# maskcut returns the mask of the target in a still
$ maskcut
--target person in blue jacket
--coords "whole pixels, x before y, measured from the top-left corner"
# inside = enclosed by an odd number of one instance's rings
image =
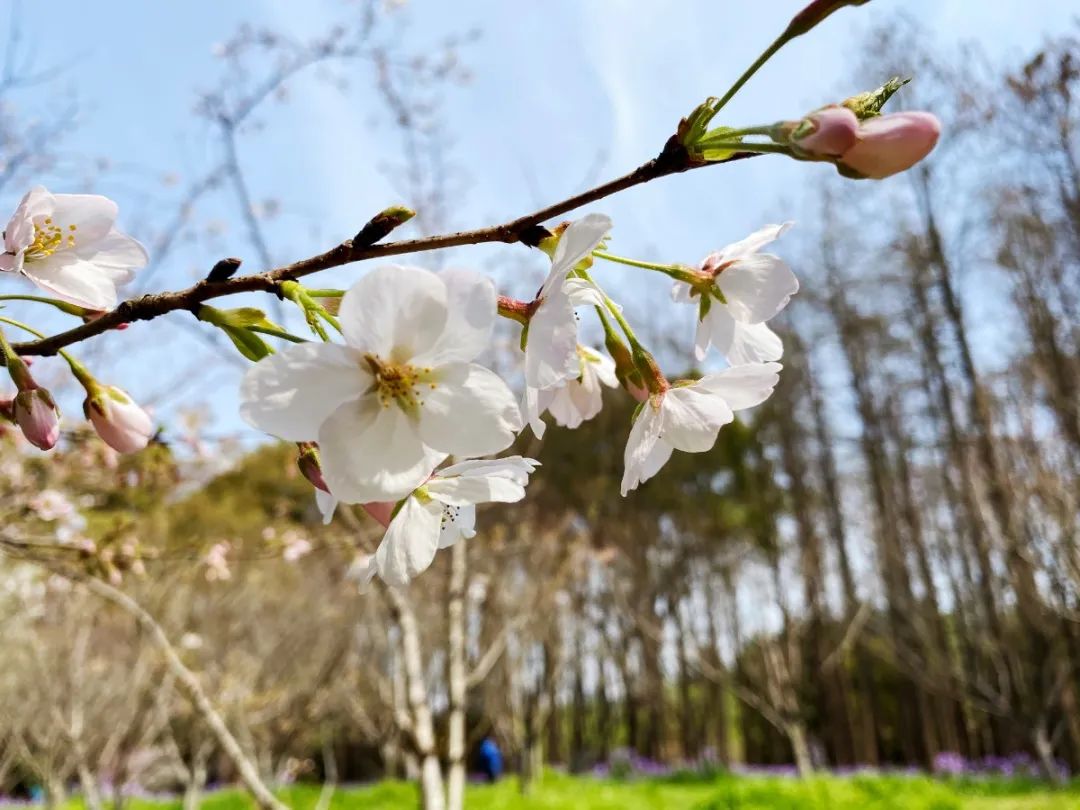
[[[497,743],[491,736],[485,736],[480,745],[478,758],[480,769],[487,781],[492,783],[496,782],[501,775],[503,767],[502,755]]]

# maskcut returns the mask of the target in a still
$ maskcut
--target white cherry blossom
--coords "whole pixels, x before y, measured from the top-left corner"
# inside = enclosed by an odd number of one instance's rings
[[[698,304],[698,323],[695,342],[695,354],[699,361],[705,358],[710,343],[734,365],[779,360],[783,352],[782,342],[765,323],[780,312],[799,288],[798,280],[786,264],[777,256],[758,252],[792,226],[790,222],[780,225],[768,225],[744,239],[709,255],[702,261],[699,271],[704,279],[712,279],[704,289],[678,280],[671,291],[675,302]]]
[[[522,420],[511,390],[495,373],[472,362],[487,346],[496,314],[496,295],[491,281],[474,273],[454,271],[437,274],[418,268],[391,266],[374,270],[359,280],[343,297],[339,316],[346,344],[308,343],[292,346],[259,362],[248,371],[241,389],[241,415],[255,427],[289,441],[318,441],[326,484],[337,499],[349,503],[397,500],[416,489],[447,455],[478,456],[497,453],[511,444]]]
[[[491,502],[517,502],[523,498],[530,475],[539,464],[533,459],[514,456],[493,460],[470,460],[455,464],[438,471],[400,503],[376,552],[353,565],[352,575],[362,583],[377,575],[390,585],[403,585],[429,567],[438,550],[475,535],[476,504]]]
[[[687,385],[677,385],[652,396],[641,405],[633,423],[624,454],[624,474],[620,490],[623,496],[657,473],[668,460],[674,450],[695,453],[708,451],[715,443],[719,430],[734,419],[734,412],[760,404],[770,396],[779,379],[780,363],[765,363],[734,366],[704,377]]]
[[[557,386],[578,373],[577,344],[578,327],[574,306],[590,302],[594,293],[584,281],[567,284],[568,274],[596,248],[613,226],[609,217],[599,214],[589,214],[569,225],[562,234],[553,255],[551,269],[536,297],[537,303],[529,321],[525,350],[525,377],[527,386],[540,390]]]
[[[522,402],[523,416],[528,422],[537,438],[543,438],[546,427],[540,416],[545,410],[552,414],[557,424],[563,427],[574,429],[597,415],[602,407],[602,384],[617,389],[619,383],[615,373],[615,364],[608,356],[587,347],[579,345],[577,351],[579,374],[558,387],[543,390],[527,389]]]
[[[26,194],[4,230],[4,251],[0,256],[0,271],[19,273],[47,292],[64,301],[96,311],[108,310],[116,306],[118,299],[117,287],[132,281],[136,270],[146,266],[149,257],[141,244],[115,228],[118,209],[116,203],[104,196],[83,194],[52,194],[39,185]]]

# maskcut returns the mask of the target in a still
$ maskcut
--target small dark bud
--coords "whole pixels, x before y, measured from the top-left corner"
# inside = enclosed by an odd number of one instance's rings
[[[208,282],[222,282],[227,280],[233,276],[242,264],[242,259],[234,257],[228,257],[220,260],[215,264],[206,278]]]

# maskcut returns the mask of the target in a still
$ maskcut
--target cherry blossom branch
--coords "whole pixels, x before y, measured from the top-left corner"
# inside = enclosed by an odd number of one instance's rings
[[[624,175],[531,213],[499,225],[427,237],[376,244],[390,230],[372,224],[386,221],[384,214],[377,215],[354,239],[347,240],[325,252],[265,272],[217,280],[206,279],[180,291],[145,295],[125,301],[95,320],[46,338],[12,345],[15,351],[22,356],[54,355],[62,348],[84,341],[126,323],[151,320],[171,312],[185,310],[195,313],[201,304],[212,299],[243,292],[263,291],[281,295],[280,284],[324,270],[364,260],[476,244],[499,242],[507,244],[521,243],[534,246],[549,233],[542,223],[625,190],[666,176],[717,163],[726,163],[754,156],[757,152],[736,152],[720,161],[702,162],[693,160],[677,138],[673,136],[659,156]],[[405,220],[390,222],[391,229]]]

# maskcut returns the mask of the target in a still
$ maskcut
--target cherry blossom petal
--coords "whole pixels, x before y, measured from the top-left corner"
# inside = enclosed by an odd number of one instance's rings
[[[72,251],[59,251],[46,259],[23,263],[22,273],[35,284],[60,299],[76,305],[99,311],[112,309],[119,302],[116,286],[109,273],[102,273],[92,262],[78,258]]]
[[[755,254],[742,258],[719,274],[715,283],[726,299],[729,312],[736,320],[748,323],[760,323],[768,320],[780,312],[800,287],[797,278],[782,260],[770,254]]]
[[[756,253],[762,248],[775,240],[795,223],[789,221],[782,224],[771,224],[765,226],[739,241],[728,245],[719,251],[706,258],[706,263],[711,260],[716,264],[721,264],[743,258]]]
[[[614,361],[606,355],[586,349],[586,369],[594,373],[601,383],[612,388],[616,388],[620,386],[616,375],[616,367]]]
[[[756,363],[779,360],[783,354],[783,345],[781,340],[765,323],[751,324],[734,322],[734,331],[730,346],[726,354],[728,361],[733,365]]]
[[[333,519],[338,503],[338,499],[330,493],[321,489],[314,489],[316,505],[320,513],[324,525],[329,525]]]
[[[564,282],[563,290],[568,296],[573,306],[594,306],[605,307],[604,297],[597,285],[591,280],[576,277],[569,278]]]
[[[680,281],[675,281],[671,289],[671,298],[673,302],[688,304],[697,302],[697,297],[691,295],[693,289],[690,285]]]
[[[81,258],[90,262],[99,268],[108,268],[121,272],[110,275],[115,284],[122,284],[129,282],[134,276],[136,270],[146,266],[149,259],[147,252],[141,243],[129,236],[118,231],[114,230],[101,239],[88,244],[78,242],[73,252]]]
[[[55,224],[65,229],[72,224],[77,226],[75,233],[77,244],[83,242],[94,242],[104,239],[113,228],[118,212],[118,206],[114,201],[101,195],[81,194],[53,194],[54,203],[51,216]]]
[[[734,337],[736,323],[725,305],[718,301],[713,300],[706,315],[698,321],[695,340],[695,357],[700,361],[705,359],[709,345],[715,346],[720,353],[726,355],[730,351]]]
[[[445,467],[438,471],[438,477],[442,478],[457,476],[472,476],[493,474],[508,477],[524,485],[528,481],[528,477],[541,463],[534,459],[515,455],[496,459],[470,459]]]
[[[365,352],[370,352],[385,360],[404,362],[431,350],[442,335],[448,318],[446,284],[434,273],[418,268],[392,265],[378,268],[359,279],[342,297],[339,318],[347,344]]]
[[[540,389],[551,388],[578,374],[577,341],[578,327],[572,304],[567,293],[558,289],[546,297],[531,318],[528,329],[528,336],[525,353],[525,376],[527,385]]]
[[[476,364],[455,363],[438,368],[435,389],[424,392],[418,426],[419,434],[425,443],[434,448],[456,456],[478,456],[496,453],[508,447],[522,426],[521,414],[513,394],[504,381],[493,372]]]
[[[693,387],[721,397],[732,410],[736,411],[752,407],[765,401],[771,394],[779,380],[779,373],[782,367],[779,363],[770,362],[735,366],[701,378]]]
[[[448,519],[445,512],[438,545],[439,549],[444,549],[453,545],[461,539],[470,539],[476,535],[475,528],[476,513],[475,506],[467,505],[465,506],[457,507],[452,519]]]
[[[516,502],[524,497],[528,476],[536,462],[518,457],[495,460],[481,467],[470,469],[463,473],[452,473],[450,468],[441,471],[424,485],[431,497],[453,506],[460,506],[490,502]]]
[[[36,186],[25,195],[4,230],[4,239],[5,251],[15,253],[25,250],[33,242],[35,235],[34,218],[45,218],[51,214],[55,203],[53,196],[43,186]]]
[[[541,298],[561,287],[567,276],[582,260],[589,256],[613,227],[611,219],[605,215],[593,213],[575,221],[568,226],[560,238],[553,256],[551,270],[540,291]]]
[[[358,399],[372,383],[372,376],[362,364],[362,359],[355,350],[337,344],[305,343],[289,347],[264,359],[250,368],[245,375],[241,388],[241,416],[255,428],[290,441],[310,441],[315,439],[323,422],[344,402]]]
[[[391,522],[374,556],[379,576],[390,585],[402,586],[429,567],[438,549],[443,508],[436,500],[422,503],[415,497],[408,497]]]
[[[497,314],[497,297],[494,285],[490,279],[471,271],[451,270],[441,273],[440,277],[446,286],[448,312],[442,333],[428,350],[416,355],[411,362],[418,366],[436,366],[454,362],[468,362],[473,360],[487,348]]]
[[[549,407],[558,389],[550,389],[540,390],[527,385],[521,401],[520,409],[523,421],[529,425],[537,439],[542,439],[546,431],[546,425],[541,416]]]
[[[331,492],[343,502],[350,503],[395,500],[405,497],[424,482],[437,464],[445,458],[445,454],[426,446],[421,440],[413,420],[398,407],[382,407],[374,395],[343,403],[321,425],[318,434],[324,477]]]
[[[650,398],[641,407],[631,429],[624,453],[624,473],[621,484],[621,494],[624,496],[657,471],[667,459],[666,457],[657,464],[657,457],[663,455],[670,456],[671,450],[665,443],[666,451],[662,449],[655,455],[653,449],[657,447],[663,421],[659,405],[654,405],[654,398]]]
[[[667,392],[661,409],[663,418],[662,433],[663,441],[675,449],[687,452],[704,452],[712,448],[720,428],[734,419],[733,411],[722,397],[711,392],[699,390],[697,384],[684,387],[674,388]]]

